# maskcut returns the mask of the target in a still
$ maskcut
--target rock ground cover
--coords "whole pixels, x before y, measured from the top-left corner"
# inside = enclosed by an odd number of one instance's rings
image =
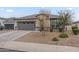
[[[39,43],[46,44],[53,44],[58,45],[71,46],[79,47],[79,35],[74,35],[69,31],[70,32],[65,32],[67,33],[69,37],[67,38],[60,38],[58,37],[60,33],[61,32],[46,32],[44,37],[43,35],[42,37],[42,33],[40,32],[33,32],[27,34],[29,35],[25,35],[20,38],[14,41],[27,42]],[[54,41],[52,41],[52,37],[53,38],[56,37],[60,40],[55,44]]]

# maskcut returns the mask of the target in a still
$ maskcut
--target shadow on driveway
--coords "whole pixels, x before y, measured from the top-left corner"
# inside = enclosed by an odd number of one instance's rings
[[[0,48],[0,52],[25,52],[25,51],[13,50],[10,49]]]

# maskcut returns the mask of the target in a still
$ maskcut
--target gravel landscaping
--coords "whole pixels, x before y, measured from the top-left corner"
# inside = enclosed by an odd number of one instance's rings
[[[42,33],[40,32],[32,32],[27,35],[24,35],[24,36],[14,41],[27,42],[32,42],[37,43],[48,44],[59,45],[72,46],[79,47],[79,35],[73,35],[71,32],[67,32],[67,33],[69,37],[67,38],[60,38],[58,37],[60,33],[58,32],[46,32],[44,37],[43,35],[42,37]],[[56,42],[51,40],[53,39],[51,38],[53,38],[56,37],[60,40]]]

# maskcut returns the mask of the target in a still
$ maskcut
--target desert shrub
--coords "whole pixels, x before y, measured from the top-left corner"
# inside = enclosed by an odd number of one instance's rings
[[[54,41],[59,41],[59,39],[55,37],[51,40]]]
[[[76,26],[72,26],[72,29],[78,29],[78,27]]]
[[[79,34],[79,30],[78,28],[78,32]]]
[[[72,30],[74,35],[77,35],[79,33],[79,29],[74,29]]]
[[[67,38],[69,36],[65,33],[63,33],[58,36],[61,38]]]
[[[59,28],[59,32],[63,32],[63,28]]]
[[[50,28],[50,32],[53,32],[53,30],[54,29]]]
[[[72,26],[72,31],[74,35],[77,35],[79,32],[79,30],[77,26]]]

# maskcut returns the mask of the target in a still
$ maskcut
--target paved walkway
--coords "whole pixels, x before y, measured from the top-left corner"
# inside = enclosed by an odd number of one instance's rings
[[[44,44],[33,43],[25,42],[27,43],[22,42],[10,41],[6,42],[2,42],[4,43],[4,45],[0,45],[1,48],[4,48],[9,49],[22,51],[35,52],[79,52],[79,48],[75,47],[63,46],[52,45]]]

